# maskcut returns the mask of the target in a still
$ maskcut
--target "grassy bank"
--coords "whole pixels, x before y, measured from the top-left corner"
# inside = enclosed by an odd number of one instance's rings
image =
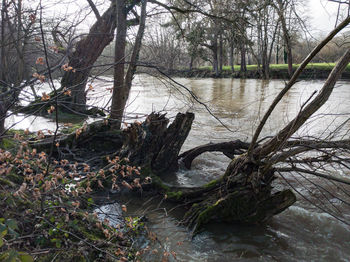
[[[306,69],[329,70],[331,70],[334,68],[335,64],[336,63],[311,63],[307,65]],[[288,64],[270,64],[270,69],[273,70],[288,70]],[[254,70],[254,71],[258,69],[258,65],[247,65],[247,70]],[[213,70],[213,66],[202,66],[204,67],[199,67],[199,69],[204,70]],[[223,71],[231,71],[231,66],[223,66]],[[240,69],[240,65],[234,65],[234,69],[235,71],[239,71]],[[299,64],[293,64],[293,68],[295,69],[299,67],[301,65]],[[345,70],[350,71],[350,63]]]
[[[201,78],[248,78],[259,79],[263,78],[262,72],[259,70],[257,65],[247,65],[247,72],[240,72],[240,65],[235,65],[233,73],[230,66],[224,66],[222,71],[219,76],[216,76],[213,70],[212,66],[205,66],[197,68],[190,70],[186,69],[180,70],[175,70],[168,72],[171,76],[183,77],[192,78],[190,77]],[[326,79],[331,71],[334,67],[336,63],[310,63],[303,71],[299,77],[301,79]],[[269,79],[289,79],[288,68],[288,64],[271,64],[270,66]],[[350,79],[350,63],[344,72],[343,71],[342,78],[345,79]],[[295,71],[298,68],[300,64],[294,64],[293,67]]]

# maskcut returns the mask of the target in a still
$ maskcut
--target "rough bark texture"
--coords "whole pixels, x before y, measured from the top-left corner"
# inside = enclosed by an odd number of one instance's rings
[[[125,74],[125,56],[127,29],[127,16],[125,6],[126,5],[124,0],[117,0],[117,29],[114,59],[115,63],[114,68],[114,82],[112,98],[111,114],[111,118],[118,122],[114,123],[116,128],[120,129],[123,116],[124,108],[127,100],[125,92],[124,76]]]
[[[136,66],[140,51],[145,28],[147,0],[142,1],[141,13],[139,26],[133,49],[126,74],[125,73],[125,60],[126,52],[125,54],[126,43],[127,23],[126,2],[122,0],[117,1],[118,7],[117,31],[116,40],[115,55],[114,78],[114,83],[112,99],[111,112],[110,118],[114,121],[114,127],[120,130],[127,101],[128,100],[133,78],[136,70]]]
[[[178,154],[191,128],[192,123],[194,119],[194,113],[188,113],[184,114],[178,113],[172,124],[168,126],[169,120],[163,115],[153,113],[148,116],[145,122],[140,125],[138,124],[132,124],[125,132],[127,138],[119,154],[122,157],[127,157],[130,161],[136,165],[151,167],[152,171],[158,174],[164,173],[166,171],[173,171],[178,169]]]
[[[5,122],[7,109],[4,103],[4,101],[1,101],[1,97],[0,100],[0,142],[2,141],[2,137],[5,133],[6,129],[5,131]]]
[[[106,46],[111,43],[114,37],[114,31],[116,27],[116,7],[114,1],[101,17],[101,19],[97,20],[90,30],[88,35],[77,43],[75,50],[69,57],[69,62],[68,66],[71,66],[74,70],[66,71],[61,81],[62,88],[67,88],[71,89],[71,95],[66,102],[68,107],[78,111],[85,111],[86,97],[85,88],[89,74],[90,74],[91,68]]]
[[[241,59],[240,72],[244,73],[247,72],[246,61],[246,51],[245,44],[243,43],[241,43]]]
[[[296,197],[290,190],[286,190],[272,193],[271,183],[274,178],[274,170],[272,169],[265,171],[263,166],[251,163],[245,154],[231,161],[227,169],[223,178],[210,189],[198,202],[193,204],[185,216],[184,223],[193,229],[195,233],[201,230],[204,225],[210,222],[216,221],[220,221],[238,223],[258,223],[266,221],[274,215],[283,211],[296,201]]]

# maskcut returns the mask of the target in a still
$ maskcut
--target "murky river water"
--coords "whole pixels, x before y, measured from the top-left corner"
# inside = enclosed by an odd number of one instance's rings
[[[155,203],[143,206],[139,199],[125,200],[130,212],[134,214],[146,213],[148,220],[147,224],[151,231],[155,232],[163,248],[155,247],[160,251],[143,259],[150,261],[161,261],[163,251],[176,252],[177,261],[350,261],[350,228],[327,214],[313,207],[300,196],[298,202],[283,213],[276,216],[265,225],[251,226],[238,226],[223,224],[211,224],[207,230],[192,239],[185,227],[178,226],[179,208],[172,211],[170,207],[159,206]],[[190,111],[195,112],[196,118],[189,136],[183,148],[185,150],[205,143],[225,141],[236,139],[249,140],[260,119],[275,96],[284,86],[283,81],[277,80],[266,81],[249,79],[245,80],[235,79],[175,79],[194,93],[201,101],[206,103],[212,111],[226,126],[221,125],[202,105],[194,102],[185,89],[148,76],[138,76],[132,89],[128,109],[128,121],[133,121],[135,117],[139,117],[152,111],[166,111],[171,118],[178,112]],[[350,117],[350,82],[339,82],[328,103],[299,131],[297,135],[324,136],[336,126]],[[323,81],[301,81],[288,93],[274,112],[263,132],[262,136],[274,134],[278,129],[293,118],[313,92],[321,88]],[[192,170],[188,171],[182,170],[165,178],[168,183],[190,186],[203,184],[223,174],[229,160],[221,154],[207,153],[194,160]],[[89,103],[102,106],[108,104],[110,95],[107,89],[112,83],[96,80],[93,84],[95,91],[90,93]],[[23,122],[19,123],[17,127],[35,130],[44,128],[54,130],[54,123],[42,118],[27,117]],[[287,179],[298,189],[311,199],[314,197],[311,191],[306,190],[298,184],[298,178],[291,176]],[[345,217],[350,223],[350,209],[340,203],[346,213]],[[21,116],[12,116],[7,123],[9,125],[21,119]],[[344,124],[345,130],[350,130],[350,122]],[[337,190],[336,188],[325,184],[326,189]],[[318,179],[318,183],[324,183]]]

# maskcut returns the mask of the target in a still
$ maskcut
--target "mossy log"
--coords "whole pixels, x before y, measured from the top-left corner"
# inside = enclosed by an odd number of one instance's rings
[[[132,124],[126,129],[121,131],[113,129],[112,125],[107,121],[98,121],[81,127],[69,134],[61,134],[56,137],[54,144],[59,143],[59,147],[55,147],[55,151],[64,148],[75,149],[79,148],[101,153],[117,155],[121,158],[127,158],[135,165],[146,167],[151,167],[152,171],[157,174],[170,170],[174,171],[178,169],[178,155],[183,144],[189,133],[194,117],[194,113],[178,114],[169,126],[169,119],[162,114],[155,113],[151,113],[142,124],[137,122]],[[30,141],[30,145],[40,150],[46,151],[50,150],[54,139],[53,135],[43,139]]]
[[[58,91],[57,105],[56,109],[56,101],[52,99],[48,101],[42,101],[41,99],[37,99],[31,102],[25,106],[19,105],[13,106],[16,112],[25,114],[30,115],[35,115],[44,117],[49,118],[55,118],[55,114],[50,113],[52,106],[59,112],[58,117],[59,122],[64,122],[71,121],[73,118],[74,121],[81,120],[81,121],[85,119],[89,116],[102,117],[106,116],[104,110],[97,107],[87,106],[81,107],[79,111],[71,108],[71,97],[63,94],[63,89],[59,89]],[[54,97],[54,92],[51,93],[47,95],[51,96],[49,97]]]
[[[47,151],[51,149],[52,143],[59,143],[59,147],[54,147],[55,151],[58,151],[63,148],[70,148],[68,149],[81,148],[88,149],[92,151],[97,151],[103,153],[110,151],[114,152],[120,149],[123,144],[124,137],[121,131],[111,129],[111,125],[106,121],[100,120],[87,125],[84,125],[68,134],[59,134],[53,142],[54,136],[50,135],[40,140],[34,140],[29,141],[30,146],[42,151]]]
[[[59,138],[60,144],[84,148],[88,147],[94,151],[98,151],[98,146],[102,151],[110,142],[114,151],[113,155],[121,158],[128,158],[131,164],[142,167],[142,177],[151,176],[153,184],[143,187],[143,191],[154,190],[166,196],[166,200],[178,202],[188,207],[183,222],[197,232],[203,228],[207,223],[214,221],[221,221],[237,223],[257,223],[266,221],[274,215],[280,213],[295,202],[295,195],[289,190],[273,193],[271,184],[274,179],[274,169],[269,167],[268,163],[260,162],[251,162],[246,153],[239,154],[248,148],[249,144],[238,140],[234,141],[216,144],[209,144],[195,148],[179,155],[180,150],[190,130],[195,115],[191,113],[181,114],[180,112],[169,126],[169,120],[163,114],[151,113],[143,123],[133,123],[126,130],[113,132],[110,125],[100,121],[81,128],[78,136],[74,133]],[[221,151],[230,157],[240,154],[231,161],[225,173],[220,179],[214,180],[204,186],[193,188],[172,187],[163,183],[160,177],[163,173],[178,170],[178,159],[182,158],[189,166],[195,157],[206,151]],[[52,144],[52,138],[46,141],[37,142],[36,146],[47,146]],[[107,134],[114,135],[113,141],[109,141]]]
[[[164,115],[154,114],[150,115],[144,123],[139,125],[133,124],[126,132],[128,137],[121,151],[123,156],[129,158],[132,163],[147,167],[153,178],[153,184],[162,194],[166,194],[169,201],[174,201],[186,204],[189,208],[183,222],[197,232],[206,224],[212,221],[221,221],[237,223],[257,223],[266,221],[274,215],[280,213],[296,201],[295,195],[289,190],[273,193],[271,184],[274,178],[274,168],[266,168],[265,163],[252,163],[245,153],[232,160],[222,178],[213,181],[203,186],[195,188],[184,188],[165,185],[157,175],[177,169],[178,165],[178,159],[182,159],[189,166],[194,158],[204,152],[211,151],[221,151],[231,158],[247,149],[249,144],[239,140],[215,144],[209,144],[192,149],[178,156],[181,147],[188,134],[194,117],[192,113],[178,114],[173,123],[167,128],[168,122]]]
[[[195,233],[201,230],[204,225],[213,221],[219,221],[237,223],[258,223],[263,222],[275,215],[282,212],[296,201],[296,197],[292,191],[286,190],[273,193],[271,183],[274,179],[274,169],[269,169],[265,170],[265,166],[261,164],[256,164],[251,162],[245,154],[231,161],[220,183],[216,183],[195,203],[190,208],[185,215],[184,219],[184,223],[193,229]]]

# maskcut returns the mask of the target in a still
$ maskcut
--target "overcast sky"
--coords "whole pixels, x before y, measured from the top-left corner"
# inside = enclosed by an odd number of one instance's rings
[[[308,5],[310,13],[309,18],[310,16],[310,23],[315,30],[315,32],[321,32],[326,33],[333,29],[335,25],[337,12],[338,8],[338,4],[327,0],[305,0],[306,4],[308,1]],[[345,9],[346,5],[342,5],[343,10]]]
[[[338,4],[327,0],[304,0],[305,6],[305,10],[307,13],[308,18],[309,16],[308,24],[312,26],[311,32],[316,36],[320,34],[324,35],[334,28],[338,6]],[[74,15],[74,11],[75,12],[84,6],[87,6],[87,1],[85,0],[72,1],[68,0],[61,0],[61,5],[56,5],[51,9],[54,16],[64,16],[66,12],[70,15],[71,19],[78,18]],[[91,14],[90,17],[85,25],[87,27],[95,22],[95,18],[93,14]],[[94,0],[94,2],[101,4],[109,1],[103,0]],[[342,5],[344,11],[346,5]],[[101,6],[98,7],[101,9]],[[46,2],[49,3],[49,1]]]

